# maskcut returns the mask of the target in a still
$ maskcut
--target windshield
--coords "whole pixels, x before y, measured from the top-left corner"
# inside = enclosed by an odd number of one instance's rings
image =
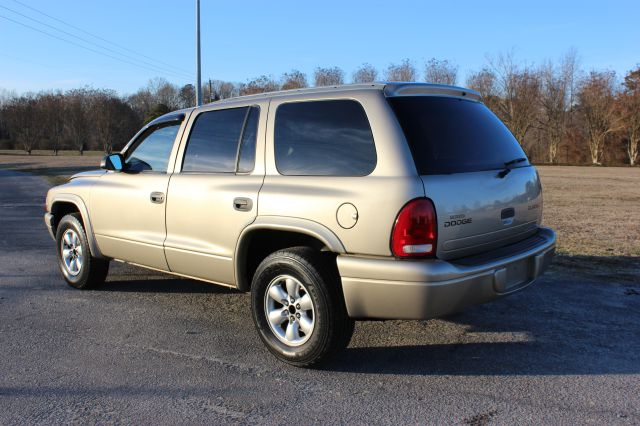
[[[445,174],[504,169],[507,162],[527,157],[516,139],[502,122],[483,103],[458,98],[431,96],[389,97],[389,101],[399,121],[411,150],[419,174],[424,175]],[[511,168],[529,166],[528,160],[510,164]]]

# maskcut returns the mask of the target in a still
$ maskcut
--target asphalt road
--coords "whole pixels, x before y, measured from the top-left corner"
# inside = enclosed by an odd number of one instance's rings
[[[577,273],[552,272],[522,293],[439,320],[413,321],[359,322],[350,347],[342,356],[319,370],[302,370],[279,363],[262,346],[251,322],[247,294],[115,264],[103,289],[82,292],[68,287],[59,275],[55,261],[54,246],[42,223],[43,200],[47,185],[41,178],[0,170],[0,424],[31,423],[113,423],[160,424],[192,423],[383,424],[396,423],[517,424],[640,424],[640,283],[597,282]]]

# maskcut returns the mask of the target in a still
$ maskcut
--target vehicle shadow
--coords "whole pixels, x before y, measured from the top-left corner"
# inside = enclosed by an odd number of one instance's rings
[[[640,374],[640,283],[601,279],[581,273],[566,274],[567,270],[554,268],[535,285],[524,291],[488,304],[472,307],[460,313],[429,321],[359,321],[351,346],[338,356],[318,367],[319,371],[365,374],[413,375],[418,376],[571,375]],[[126,266],[116,269],[114,276],[96,291],[153,293],[242,294],[236,290],[191,280],[157,274],[146,279],[148,272]]]
[[[360,323],[353,344],[340,356],[320,368],[331,371],[368,374],[462,376],[503,375],[573,375],[640,374],[640,284],[614,284],[604,281],[585,281],[579,275],[572,278],[551,272],[536,285],[522,292],[488,304],[473,307],[463,312],[432,321],[392,321]],[[381,336],[372,347],[369,339],[358,339],[358,333]]]

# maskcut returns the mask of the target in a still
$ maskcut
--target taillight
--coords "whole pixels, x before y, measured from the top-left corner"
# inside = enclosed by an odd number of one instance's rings
[[[391,239],[391,245],[392,253],[398,257],[423,257],[432,255],[436,252],[437,234],[437,223],[435,209],[432,201],[426,198],[419,198],[411,201],[404,206],[400,211],[396,219],[393,229]]]

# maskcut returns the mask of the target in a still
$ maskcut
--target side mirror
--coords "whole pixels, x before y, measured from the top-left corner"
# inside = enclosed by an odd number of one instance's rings
[[[101,164],[100,168],[107,170],[118,171],[122,171],[124,168],[124,159],[121,153],[117,153],[115,154],[108,155],[102,158]]]

